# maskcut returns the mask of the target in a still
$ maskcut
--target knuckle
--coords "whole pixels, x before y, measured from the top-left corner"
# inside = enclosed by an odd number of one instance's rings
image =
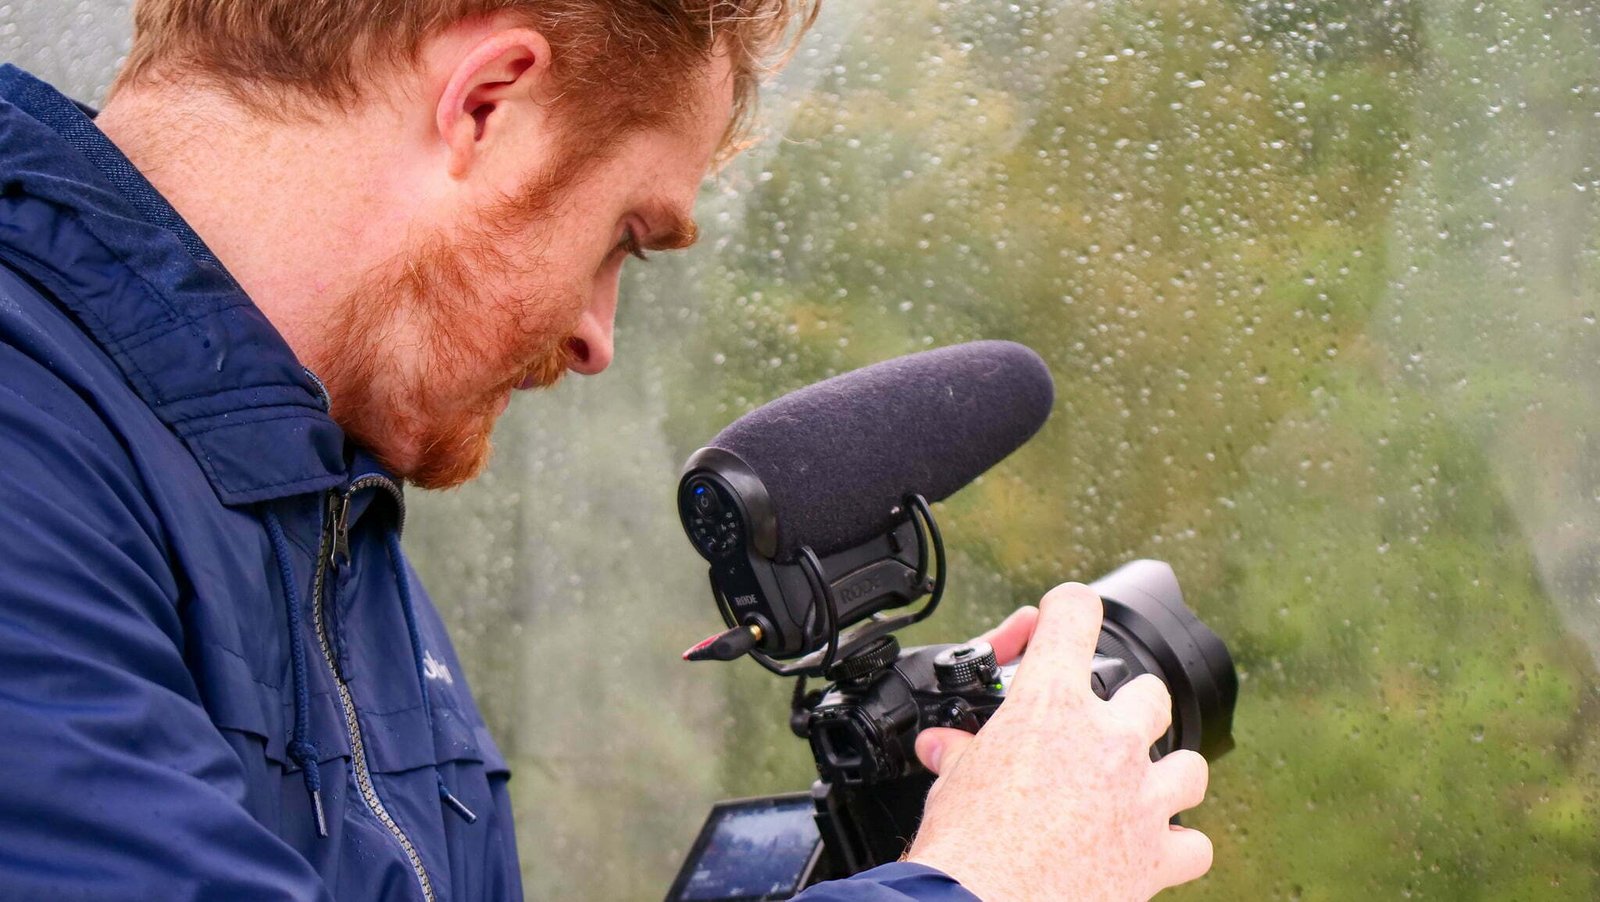
[[[1150,743],[1144,735],[1145,730],[1137,720],[1121,716],[1114,716],[1108,719],[1107,733],[1111,744],[1130,760],[1141,761],[1149,765],[1148,751]]]
[[[1199,753],[1187,749],[1174,751],[1163,757],[1169,764],[1186,783],[1193,783],[1197,782],[1203,785],[1209,780],[1209,763]]]
[[[1171,716],[1172,696],[1166,686],[1155,676],[1147,674],[1138,677],[1118,689],[1112,696],[1114,706],[1128,721],[1141,726],[1148,724],[1154,726],[1156,721],[1168,720]]]
[[[1192,771],[1197,771],[1203,773],[1207,771],[1209,766],[1205,758],[1197,752],[1190,749],[1176,749],[1164,757],[1176,765]]]
[[[1164,682],[1154,674],[1146,673],[1135,678],[1128,686],[1138,685],[1138,691],[1146,695],[1151,704],[1158,704],[1164,707],[1170,707],[1172,700],[1170,691]]]
[[[1166,797],[1180,805],[1179,810],[1187,810],[1203,803],[1207,795],[1209,783],[1209,763],[1196,752],[1181,750],[1165,756],[1159,764],[1169,769],[1164,780]]]

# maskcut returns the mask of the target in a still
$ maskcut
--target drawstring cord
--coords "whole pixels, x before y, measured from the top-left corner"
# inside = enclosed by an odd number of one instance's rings
[[[321,791],[321,771],[317,745],[311,740],[308,662],[302,628],[301,602],[291,566],[288,546],[280,521],[270,509],[264,518],[285,593],[294,689],[294,735],[286,747],[291,761],[302,769],[304,781],[313,809],[319,838],[326,838],[328,833]],[[397,532],[390,532],[386,538],[412,649],[425,718],[432,737],[434,724],[431,702],[426,683],[426,665],[413,601]],[[436,763],[435,772],[440,800],[468,823],[476,823],[477,815],[450,791]]]
[[[433,735],[434,720],[426,679],[426,667],[421,639],[400,543],[398,531],[390,531],[387,535],[388,548],[411,644],[424,713],[429,729],[430,736]],[[442,801],[469,824],[477,822],[477,815],[450,791],[436,763],[435,768],[439,794]]]
[[[280,523],[275,513],[268,509],[264,516],[286,596],[288,627],[293,672],[295,719],[293,735],[287,750],[292,761],[302,768],[305,783],[313,808],[319,837],[326,838],[328,834],[321,794],[321,774],[317,746],[310,738],[310,708],[307,658],[302,631],[302,615],[299,596],[291,567],[287,543]]]

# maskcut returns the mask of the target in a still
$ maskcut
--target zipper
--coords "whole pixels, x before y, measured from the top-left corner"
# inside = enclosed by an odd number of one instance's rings
[[[388,811],[374,785],[352,694],[337,664],[324,616],[325,590],[329,573],[335,574],[349,563],[348,519],[351,497],[355,492],[368,488],[385,488],[399,502],[401,525],[404,518],[403,499],[397,485],[384,477],[370,476],[356,481],[346,491],[334,490],[329,492],[318,564],[313,590],[316,600],[313,612],[315,629],[319,646],[332,674],[343,712],[352,754],[352,766],[357,787],[369,810],[394,838],[406,856],[419,883],[425,902],[436,902],[431,880],[417,849]]]
[[[346,507],[351,496],[360,491],[376,488],[385,491],[397,505],[397,519],[396,532],[403,534],[407,513],[404,496],[397,482],[385,476],[373,474],[359,478],[353,482],[345,493]],[[344,524],[345,531],[345,549],[348,550],[348,522]]]
[[[306,367],[302,367],[302,371],[313,383],[317,390],[317,394],[323,411],[328,413],[331,409],[331,397],[324,383],[313,371]]]

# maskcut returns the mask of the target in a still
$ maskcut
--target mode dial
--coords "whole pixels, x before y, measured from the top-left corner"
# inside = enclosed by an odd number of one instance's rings
[[[945,649],[934,658],[934,668],[940,688],[946,691],[959,691],[992,686],[999,682],[999,669],[995,652],[988,642],[980,641]]]
[[[828,680],[838,683],[851,683],[873,674],[895,663],[900,653],[899,642],[892,636],[886,636],[877,640],[862,651],[843,660],[837,661],[831,665],[825,675]]]

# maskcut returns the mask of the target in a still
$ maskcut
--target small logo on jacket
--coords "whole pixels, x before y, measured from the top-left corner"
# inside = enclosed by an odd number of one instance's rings
[[[424,654],[424,675],[427,679],[441,681],[448,685],[453,686],[453,678],[450,670],[447,665],[434,658],[429,651]]]

